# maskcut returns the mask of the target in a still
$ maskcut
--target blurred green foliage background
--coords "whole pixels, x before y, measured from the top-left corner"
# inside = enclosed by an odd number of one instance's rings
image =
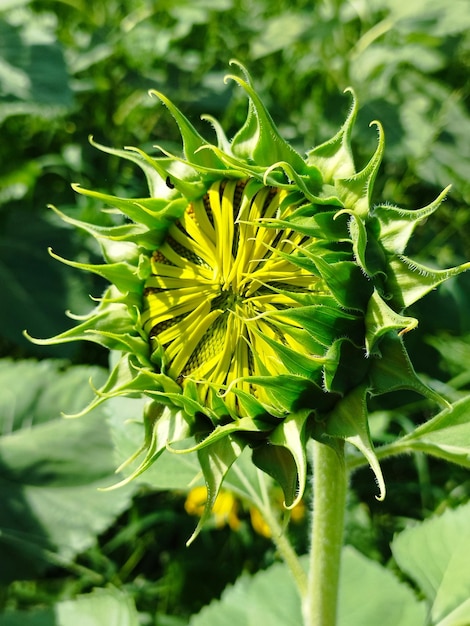
[[[46,337],[65,327],[63,308],[81,312],[89,307],[88,292],[96,293],[96,286],[47,257],[47,245],[62,255],[74,258],[95,254],[93,243],[62,225],[46,208],[48,202],[80,214],[80,220],[98,208],[88,199],[76,198],[70,188],[71,181],[116,193],[145,193],[144,180],[132,167],[100,153],[87,144],[88,135],[109,146],[135,145],[146,148],[179,140],[171,117],[146,93],[150,87],[162,90],[208,135],[213,131],[198,118],[204,112],[218,117],[230,133],[244,117],[244,96],[222,80],[233,57],[247,65],[283,134],[301,153],[330,136],[344,119],[350,101],[341,92],[348,86],[355,87],[361,107],[355,138],[359,159],[366,159],[375,146],[375,131],[367,127],[370,121],[378,118],[386,128],[386,153],[377,190],[377,201],[386,200],[409,208],[423,206],[445,186],[453,184],[452,192],[429,233],[424,229],[413,250],[445,267],[466,257],[470,248],[467,212],[463,207],[470,202],[470,120],[469,111],[470,17],[466,0],[421,0],[291,1],[237,0],[83,1],[51,1],[1,0],[0,5],[0,220],[0,275],[4,304],[0,316],[3,354],[43,355],[20,336],[23,328]],[[70,357],[70,347],[59,349]]]
[[[109,146],[135,145],[149,150],[156,143],[179,151],[179,134],[171,117],[147,92],[154,87],[168,95],[203,133],[210,137],[213,129],[199,118],[205,112],[220,119],[229,136],[244,119],[246,103],[242,91],[223,81],[232,57],[246,65],[284,137],[302,153],[331,136],[343,122],[350,103],[343,89],[353,86],[361,107],[353,140],[359,164],[366,161],[376,145],[376,131],[368,123],[377,118],[385,127],[386,151],[373,199],[411,208],[423,207],[451,183],[451,193],[432,221],[419,227],[410,251],[418,260],[446,268],[470,258],[470,13],[467,0],[153,0],[0,0],[0,355],[5,377],[16,359],[66,359],[46,367],[48,377],[55,380],[68,363],[94,368],[107,367],[107,355],[91,344],[49,348],[34,346],[21,336],[25,327],[33,336],[48,337],[69,327],[63,310],[84,313],[93,306],[88,295],[99,296],[103,286],[95,279],[59,264],[46,253],[50,245],[59,255],[84,262],[97,260],[99,252],[90,237],[63,224],[46,206],[50,203],[82,220],[108,220],[94,200],[71,192],[71,182],[117,195],[146,194],[145,179],[129,164],[91,148],[88,135]],[[206,603],[243,569],[256,569],[273,560],[268,544],[247,528],[237,536],[225,529],[202,539],[190,556],[181,556],[194,522],[182,511],[181,496],[147,489],[119,506],[100,527],[89,529],[93,539],[62,559],[49,582],[19,587],[6,575],[0,598],[0,608],[45,604],[87,589],[93,581],[89,571],[97,571],[100,584],[112,580],[119,586],[128,584],[142,612],[187,615]],[[404,479],[414,462],[400,459],[388,464],[389,498],[378,510],[369,477],[355,481],[349,537],[371,555],[387,559],[387,543],[403,516],[421,516],[455,498],[455,502],[468,500],[469,478],[462,470],[419,464],[406,485]],[[470,382],[470,276],[462,275],[429,296],[413,310],[421,325],[406,339],[417,370],[454,400],[468,393]],[[388,404],[377,406],[377,438],[386,438],[387,427],[401,432],[427,411],[411,403],[390,418]],[[233,566],[222,581],[207,571],[207,585],[196,584],[205,563],[223,550]],[[367,516],[357,503],[364,498],[369,505]],[[166,519],[172,526],[161,524],[156,537],[153,524]],[[167,556],[153,564],[152,550]],[[55,416],[62,408],[56,398],[51,405]],[[304,540],[298,528],[296,541],[301,548]],[[43,574],[42,569],[30,572],[30,579]],[[28,578],[21,569],[18,579]]]

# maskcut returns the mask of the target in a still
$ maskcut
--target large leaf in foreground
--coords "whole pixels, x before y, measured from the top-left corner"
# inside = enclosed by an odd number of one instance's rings
[[[22,612],[18,611],[5,613],[0,616],[2,626],[101,626],[107,625],[118,626],[139,626],[138,615],[131,597],[115,589],[99,589],[89,594],[80,596],[74,600],[61,602],[50,608],[28,612]]]
[[[98,368],[76,367],[63,370],[63,362],[45,361],[41,363],[4,361],[0,370],[0,387],[9,391],[3,395],[0,418],[3,425],[0,441],[0,545],[2,556],[0,581],[8,582],[16,578],[34,578],[49,564],[68,564],[76,554],[94,544],[97,535],[105,530],[130,503],[133,489],[127,488],[106,494],[98,490],[114,481],[115,462],[109,428],[100,407],[81,419],[65,419],[60,414],[60,409],[74,411],[86,404],[92,395],[88,380],[92,374],[96,384],[103,380],[104,372]]]
[[[430,623],[434,626],[465,626],[469,624],[470,608],[470,569],[469,565],[470,543],[470,502],[454,510],[448,510],[439,517],[431,518],[418,526],[404,531],[392,542],[392,552],[400,568],[413,579],[424,593],[430,607]]]
[[[300,600],[288,571],[284,564],[278,563],[252,577],[247,575],[243,576],[231,587],[225,590],[220,601],[213,602],[190,620],[190,626],[231,626],[235,624],[242,624],[246,626],[256,626],[260,624],[268,624],[272,626],[297,626],[302,623],[300,608]]]
[[[398,580],[393,573],[348,546],[343,551],[343,556],[340,589],[338,626],[375,626],[379,624],[383,626],[425,626],[425,608],[423,603],[418,602],[414,594],[408,586]]]
[[[417,601],[410,589],[402,583],[389,571],[360,554],[351,547],[346,547],[343,552],[342,571],[340,589],[338,626],[403,626],[423,626],[425,617],[425,607]],[[252,577],[244,576],[232,587],[225,591],[221,600],[210,604],[191,620],[190,626],[230,626],[234,624],[242,624],[246,626],[256,626],[262,622],[271,626],[297,626],[302,623],[300,608],[300,600],[292,579],[286,567],[278,563],[266,570]]]

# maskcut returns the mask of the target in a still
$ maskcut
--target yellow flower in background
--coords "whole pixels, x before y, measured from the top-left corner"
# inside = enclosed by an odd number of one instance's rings
[[[249,512],[251,524],[256,533],[262,536],[267,538],[271,538],[272,536],[271,528],[270,527],[265,520],[258,508],[252,507]]]
[[[249,509],[251,525],[257,533],[267,538],[272,538],[272,532],[270,527],[263,516],[260,510],[256,507],[250,507]],[[302,499],[293,507],[289,511],[289,515],[288,519],[289,523],[298,524],[304,520],[307,512],[304,500]],[[270,493],[270,499],[271,505],[281,513],[283,509],[284,501],[282,490],[274,487]]]
[[[219,492],[211,510],[211,518],[216,528],[221,528],[227,525],[234,531],[239,531],[241,524],[240,515],[240,503],[236,496],[231,492],[223,488]],[[198,517],[202,517],[205,510],[207,499],[207,488],[203,486],[191,488],[185,500],[184,507],[187,513]],[[254,506],[248,506],[251,525],[258,534],[267,538],[271,538],[272,534],[271,529],[258,508]],[[306,512],[305,504],[302,499],[290,512],[288,519],[294,523],[298,523],[304,519]],[[274,489],[273,496],[271,500],[272,504],[281,512],[283,507],[283,497],[282,492],[278,489]]]
[[[221,488],[212,508],[212,518],[217,529],[227,525],[236,532],[240,527],[241,523],[237,515],[238,511],[238,504],[234,495],[229,491]],[[195,516],[202,517],[206,506],[207,498],[207,489],[204,485],[192,488],[186,498],[184,506],[187,513]]]

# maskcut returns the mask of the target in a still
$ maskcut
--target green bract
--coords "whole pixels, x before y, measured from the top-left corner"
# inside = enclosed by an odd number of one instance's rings
[[[447,190],[425,209],[405,210],[388,204],[371,206],[372,187],[381,161],[384,141],[380,124],[377,150],[363,170],[356,172],[349,142],[357,108],[353,93],[351,110],[343,126],[333,138],[308,152],[305,160],[283,140],[241,65],[244,77],[226,76],[240,85],[249,97],[248,116],[230,143],[215,119],[216,145],[205,140],[166,96],[151,92],[166,105],[179,126],[183,142],[182,158],[159,148],[163,156],[153,157],[138,149],[115,150],[94,144],[100,149],[137,163],[146,174],[150,197],[135,199],[120,198],[74,186],[79,193],[102,200],[128,217],[121,226],[105,227],[80,222],[60,213],[64,220],[93,234],[102,246],[104,263],[98,266],[59,259],[74,267],[99,274],[111,283],[96,307],[77,327],[42,343],[92,340],[122,355],[92,406],[117,395],[144,394],[150,399],[144,419],[145,442],[132,459],[143,458],[129,480],[147,469],[167,447],[178,453],[188,451],[187,440],[192,437],[208,487],[208,512],[228,469],[245,447],[251,446],[253,462],[283,486],[287,508],[294,506],[302,495],[306,478],[306,444],[312,437],[334,446],[337,438],[347,439],[365,454],[378,478],[382,497],[385,489],[369,437],[366,397],[405,388],[441,401],[414,373],[401,337],[416,326],[417,320],[403,315],[404,310],[446,279],[470,268],[469,263],[442,272],[423,267],[403,254],[416,225],[438,208]]]

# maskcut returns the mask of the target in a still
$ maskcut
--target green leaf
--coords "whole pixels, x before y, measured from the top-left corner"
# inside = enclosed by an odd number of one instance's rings
[[[0,69],[0,122],[8,116],[31,113],[49,118],[60,113],[72,105],[73,99],[66,65],[62,48],[57,39],[51,20],[30,11],[22,14],[22,20],[17,23],[13,16],[6,15],[0,17],[0,57],[2,61]]]
[[[207,498],[204,510],[197,526],[197,527],[187,543],[188,546],[195,540],[203,526],[209,518],[214,505],[225,477],[230,468],[243,451],[243,445],[234,437],[228,436],[210,445],[198,450],[198,457],[204,476],[207,492]]]
[[[470,359],[470,335],[462,330],[458,335],[445,331],[438,331],[438,334],[434,334],[426,338],[426,342],[436,349],[445,363],[445,370],[452,375],[452,385],[457,389],[464,387],[470,376],[470,372],[466,366]],[[468,307],[468,297],[469,295],[463,284],[460,290],[458,284],[454,284],[455,289],[450,294],[454,301],[449,305],[461,309],[463,316]],[[445,315],[447,313],[447,307],[443,307]]]
[[[132,223],[128,223],[117,226],[103,226],[77,220],[62,212],[52,205],[49,206],[64,222],[83,230],[90,234],[101,243],[105,240],[135,243],[151,251],[155,250],[161,243],[163,239],[163,232],[156,230],[150,230],[142,224]],[[122,247],[119,252],[122,256]]]
[[[415,318],[402,316],[389,307],[375,290],[369,301],[365,319],[366,325],[366,346],[368,354],[372,353],[376,344],[380,337],[389,332],[395,330],[400,330],[402,333],[410,331],[418,325],[418,321]]]
[[[150,94],[155,96],[166,106],[177,123],[179,127],[183,142],[184,153],[187,160],[191,163],[217,169],[225,169],[222,163],[211,150],[200,150],[208,145],[207,141],[199,134],[191,123],[175,105],[165,96],[161,93],[155,90],[151,90]]]
[[[364,217],[369,213],[371,205],[371,198],[375,179],[383,156],[384,146],[384,135],[382,125],[376,121],[371,123],[377,125],[379,138],[376,150],[369,162],[360,172],[346,178],[336,180],[335,185],[340,199],[346,209],[351,209],[355,213]]]
[[[388,265],[388,276],[386,286],[394,300],[395,306],[406,308],[419,300],[433,289],[445,281],[461,273],[470,269],[470,263],[466,263],[446,270],[433,270],[403,256],[392,258]]]
[[[196,444],[189,447],[170,446],[171,451],[176,454],[185,454],[189,452],[197,451],[221,441],[228,436],[237,435],[241,435],[244,433],[262,433],[272,429],[272,425],[265,422],[261,419],[257,420],[247,417],[243,417],[235,421],[229,422],[223,425],[219,425],[207,434],[204,439],[199,439]]]
[[[133,456],[141,448],[144,437],[144,426],[142,418],[148,398],[115,397],[108,400],[105,407],[109,415],[109,423],[114,447],[116,466],[120,466]],[[144,473],[138,475],[133,478],[133,483],[147,485],[154,489],[187,491],[196,484],[196,477],[201,477],[197,484],[201,484],[202,480],[201,469],[195,452],[182,455],[176,455],[165,449],[161,454],[157,462],[147,467]],[[122,468],[123,475],[129,475],[138,466],[135,462]]]
[[[106,146],[95,141],[93,137],[89,135],[89,142],[96,148],[106,153],[129,161],[135,164],[144,172],[149,190],[150,198],[156,200],[161,197],[160,207],[156,206],[154,210],[158,211],[158,208],[163,209],[165,200],[168,195],[169,190],[161,176],[142,156],[142,155],[134,151],[128,149],[124,150]],[[147,210],[136,204],[133,208],[129,202],[126,206],[131,208],[130,218],[137,222],[146,224],[148,219],[151,220],[149,225],[155,224],[155,221]],[[77,185],[72,185],[76,192],[88,195],[86,190]],[[136,218],[140,215],[140,219]]]
[[[316,304],[309,306],[304,306],[283,311],[282,310],[274,312],[270,317],[275,320],[286,320],[286,322],[295,322],[304,330],[310,334],[312,338],[322,346],[329,347],[336,338],[346,336],[359,346],[363,339],[363,332],[362,319],[356,315],[353,315],[343,311],[336,307],[320,304]],[[288,334],[290,328],[287,324],[283,327]]]
[[[274,407],[270,407],[270,411],[274,411],[281,416],[289,412],[295,412],[305,408],[324,408],[330,406],[334,398],[328,394],[318,385],[313,382],[297,376],[284,375],[274,376],[265,375],[267,376],[254,376],[246,377],[246,380],[253,384],[262,386]]]
[[[324,368],[324,387],[330,392],[335,392],[342,394],[360,384],[364,379],[369,368],[369,364],[365,356],[363,348],[358,348],[347,338],[338,338],[328,350],[326,354],[326,360]]]
[[[451,187],[446,187],[435,200],[428,205],[418,210],[405,210],[398,207],[387,205],[383,205],[375,206],[372,211],[372,215],[378,219],[380,224],[380,240],[385,249],[394,254],[403,254],[408,243],[417,225],[437,210],[440,205],[445,199]]]
[[[98,382],[104,378],[104,371],[96,367],[67,369],[67,380],[69,384],[65,385],[61,376],[56,376],[62,367],[66,367],[67,362],[58,360],[45,360],[38,362],[32,360],[16,361],[9,359],[0,359],[0,380],[2,392],[0,396],[0,435],[7,436],[19,430],[31,428],[50,421],[52,416],[58,417],[58,412],[62,406],[78,410],[83,402],[91,395],[89,386],[82,387],[84,379],[95,378]],[[76,392],[79,385],[80,391]]]
[[[252,459],[251,449],[246,447],[237,459],[236,463],[232,465],[225,478],[224,483],[225,488],[237,494],[242,498],[251,502],[260,509],[271,501],[266,502],[266,494],[272,481],[268,475],[257,468]]]
[[[334,297],[340,305],[348,309],[352,309],[361,311],[365,311],[368,300],[372,292],[372,286],[369,282],[365,280],[364,275],[361,269],[356,263],[348,261],[342,261],[335,263],[329,263],[320,257],[312,255],[312,259],[325,282],[331,290]],[[351,285],[355,285],[354,289],[351,289]]]
[[[92,593],[79,596],[75,599],[58,603],[51,608],[25,612],[19,611],[6,612],[0,615],[2,626],[78,626],[102,626],[106,624],[117,626],[139,626],[140,622],[134,603],[130,595],[112,588],[107,589],[96,589]]]
[[[69,266],[82,270],[82,271],[95,273],[113,284],[124,294],[131,292],[141,293],[141,282],[137,274],[137,268],[125,261],[115,263],[99,264],[101,265],[76,262],[59,256],[50,249],[49,252],[53,258]]]
[[[307,168],[303,159],[281,136],[273,120],[256,91],[252,87],[249,76],[244,68],[236,61],[230,62],[237,65],[241,68],[248,80],[246,81],[235,75],[228,75],[225,80],[231,79],[241,86],[250,98],[250,106],[247,123],[233,139],[232,144],[233,151],[237,154],[240,144],[245,151],[249,145],[248,155],[257,166],[265,166],[269,167],[278,162],[287,162],[298,173],[303,173]]]
[[[133,199],[123,198],[84,188],[77,184],[73,184],[72,187],[77,193],[100,200],[112,207],[119,209],[122,213],[138,223],[144,224],[153,230],[160,231],[163,235],[166,230],[174,220],[182,215],[187,205],[187,201],[183,198],[178,198],[171,200],[164,197],[156,197]],[[120,151],[127,157],[129,152]],[[93,144],[103,150],[102,146],[97,144]],[[123,154],[118,155],[124,158]]]
[[[423,383],[416,374],[401,338],[392,332],[382,336],[379,346],[381,356],[372,356],[369,376],[371,383],[371,395],[378,395],[404,389],[411,390],[440,404],[448,405],[447,401],[435,391]]]
[[[266,335],[264,335],[259,331],[255,329],[255,334],[268,344],[272,349],[279,361],[293,377],[297,376],[301,379],[313,380],[318,379],[318,374],[320,373],[324,363],[323,359],[320,357],[306,355],[299,353],[298,349],[293,349]],[[304,338],[304,344],[307,342]]]
[[[72,256],[80,254],[82,258],[89,258],[83,247],[83,239],[79,242],[75,233],[69,229],[55,227],[50,221],[51,213],[44,215],[15,206],[14,210],[4,215],[4,223],[0,231],[0,282],[2,286],[2,301],[9,304],[0,307],[0,324],[2,335],[14,344],[21,343],[27,354],[51,354],[52,351],[38,350],[21,336],[22,330],[27,328],[35,334],[50,336],[56,334],[64,325],[64,309],[72,309],[82,313],[90,308],[90,293],[95,293],[96,287],[89,276],[72,272],[68,267],[58,263],[47,254],[47,247],[51,245],[65,251]],[[75,350],[69,346],[54,349],[54,357],[70,356]],[[99,292],[103,291],[100,284]]]
[[[144,419],[145,435],[143,443],[119,469],[118,472],[129,465],[143,454],[146,455],[126,478],[114,485],[113,489],[126,484],[147,471],[159,458],[168,446],[174,441],[178,442],[190,438],[190,427],[185,415],[174,407],[164,405],[157,402],[148,402],[144,410]]]
[[[28,332],[24,330],[24,335],[33,343],[40,345],[54,345],[74,341],[91,341],[104,346],[111,350],[119,350],[130,351],[142,355],[147,353],[147,343],[135,332],[135,326],[126,306],[117,302],[110,306],[108,299],[112,301],[113,293],[113,288],[108,288],[99,304],[90,314],[83,316],[75,316],[69,313],[69,317],[83,321],[79,324],[51,338],[41,339],[31,337]]]
[[[424,626],[426,613],[424,603],[418,601],[410,588],[395,577],[393,573],[376,562],[368,559],[351,547],[347,546],[343,549],[342,558],[342,566],[340,578],[340,589],[338,619],[338,626],[407,626]]]
[[[112,481],[115,467],[112,444],[105,414],[98,410],[79,420],[67,420],[59,415],[60,409],[73,410],[87,401],[92,394],[88,381],[91,370],[96,378],[104,378],[103,370],[80,367],[63,370],[63,363],[48,361],[41,364],[8,362],[8,368],[0,369],[0,385],[3,390],[8,384],[9,394],[2,399],[2,421],[17,429],[4,429],[0,442],[0,540],[2,556],[1,581],[7,582],[16,578],[32,578],[51,564],[67,564],[78,553],[93,545],[98,534],[104,531],[129,504],[133,493],[130,489],[123,489],[111,494],[101,493],[98,488],[107,486]],[[25,386],[23,382],[27,373],[32,384]],[[38,377],[34,381],[34,369]]]
[[[424,604],[417,601],[412,591],[381,565],[368,559],[349,546],[343,549],[340,584],[338,626],[424,626],[426,613]],[[303,623],[301,612],[301,602],[291,576],[284,564],[276,564],[252,576],[244,575],[231,587],[225,590],[220,601],[214,601],[191,619],[188,626],[230,626],[234,625],[253,626],[264,624],[271,626],[298,626]]]
[[[413,432],[391,445],[391,450],[396,446],[397,451],[402,449],[419,451],[470,468],[470,395],[457,402],[414,430]]]
[[[409,528],[396,537],[392,543],[392,552],[400,568],[415,581],[424,594],[430,608],[430,623],[436,626],[464,626],[469,623],[470,605],[469,595],[470,583],[470,569],[468,565],[468,556],[470,552],[470,502],[454,510],[447,510],[440,516],[434,517],[415,527]]]
[[[256,626],[260,624],[269,624],[269,626],[297,626],[303,622],[300,610],[300,601],[291,578],[284,564],[275,564],[264,571],[254,576],[243,575],[233,586],[228,588],[223,592],[221,600],[213,602],[190,620],[189,626],[232,626],[236,625],[251,626]]]
[[[314,204],[301,205],[298,209],[295,209],[283,219],[279,219],[273,218],[265,223],[280,228],[292,228],[296,231],[304,234],[315,239],[320,239],[328,241],[350,241],[350,236],[348,230],[348,224],[347,215],[343,213],[338,216],[338,210],[318,212],[318,206]]]
[[[95,393],[95,398],[85,407],[82,406],[82,410],[68,416],[78,417],[87,413],[111,398],[124,395],[141,394],[154,395],[159,393],[155,390],[168,389],[173,392],[175,388],[179,389],[179,386],[171,379],[165,375],[156,373],[149,368],[143,368],[134,355],[128,354],[123,354],[119,359],[110,374],[105,384],[99,390],[94,387]]]
[[[294,12],[290,9],[279,15],[275,15],[266,21],[264,29],[260,32],[259,36],[253,39],[251,47],[252,52],[251,59],[259,59],[279,50],[285,49],[293,45],[311,28],[310,21],[310,14],[298,12]]]
[[[279,424],[268,437],[268,442],[261,444],[253,449],[253,461],[258,467],[278,481],[284,492],[286,508],[292,508],[298,504],[303,495],[306,481],[307,469],[306,450],[307,440],[306,423],[311,411],[306,410],[298,413],[292,413]]]
[[[326,418],[326,424],[319,427],[317,438],[323,443],[330,443],[324,435],[344,439],[356,447],[365,457],[369,463],[375,475],[379,488],[379,495],[376,499],[383,500],[386,492],[386,488],[380,465],[374,450],[369,430],[368,411],[366,402],[368,390],[367,386],[363,385],[355,388],[337,403],[332,411]]]
[[[348,117],[341,128],[336,135],[329,140],[308,152],[308,163],[318,166],[324,177],[326,183],[332,183],[334,178],[346,178],[355,174],[355,169],[353,157],[351,151],[351,135],[357,113],[357,101],[353,91],[349,90],[352,95],[352,105]]]

